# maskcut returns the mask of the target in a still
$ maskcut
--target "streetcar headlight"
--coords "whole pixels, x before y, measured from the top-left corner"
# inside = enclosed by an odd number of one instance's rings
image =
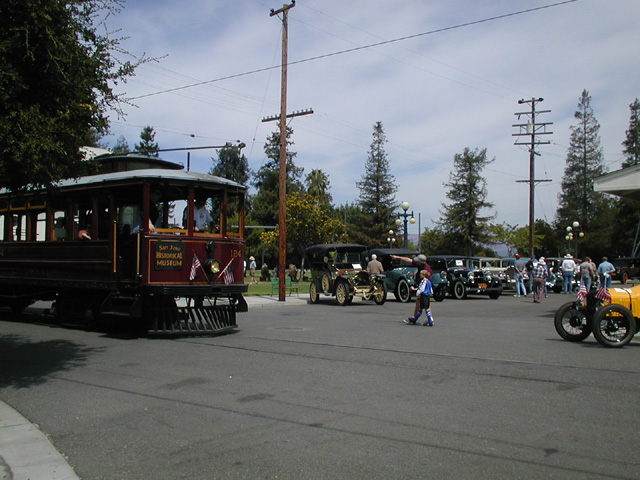
[[[213,274],[216,274],[220,272],[220,264],[217,260],[213,259],[207,259],[204,263],[204,265],[205,271],[210,272]]]

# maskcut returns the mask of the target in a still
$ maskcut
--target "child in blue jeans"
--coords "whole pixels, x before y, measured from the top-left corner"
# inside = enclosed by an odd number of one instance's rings
[[[434,323],[430,307],[430,296],[432,293],[432,285],[430,279],[430,273],[427,269],[420,272],[421,277],[421,281],[418,288],[412,287],[416,292],[420,300],[420,307],[414,317],[410,317],[403,321],[407,324],[415,324],[424,309],[428,320],[421,325],[428,326],[433,326]]]

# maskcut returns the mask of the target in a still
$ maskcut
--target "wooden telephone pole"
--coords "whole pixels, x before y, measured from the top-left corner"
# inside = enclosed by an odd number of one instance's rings
[[[286,291],[285,281],[286,275],[286,111],[287,89],[287,64],[288,34],[288,11],[295,6],[295,0],[290,4],[285,4],[278,11],[271,10],[270,17],[283,13],[282,22],[283,26],[282,35],[281,89],[280,128],[279,176],[279,260],[278,267],[279,289],[279,301],[285,301]]]
[[[531,137],[527,142],[521,142],[518,138],[514,145],[525,145],[529,147],[530,159],[530,173],[529,180],[518,181],[520,182],[529,183],[529,249],[530,257],[534,258],[535,223],[534,206],[534,187],[536,183],[552,180],[535,180],[535,155],[539,155],[535,150],[536,145],[549,144],[551,141],[543,141],[536,138],[537,135],[546,135],[554,133],[546,131],[547,126],[552,124],[552,122],[540,123],[536,123],[536,114],[549,113],[551,110],[539,111],[537,113],[535,107],[537,102],[542,102],[544,98],[533,98],[529,100],[519,100],[518,103],[523,104],[527,103],[531,104],[531,111],[515,113],[519,120],[522,115],[528,117],[527,123],[511,125],[520,128],[519,133],[513,134],[513,136],[520,137]]]

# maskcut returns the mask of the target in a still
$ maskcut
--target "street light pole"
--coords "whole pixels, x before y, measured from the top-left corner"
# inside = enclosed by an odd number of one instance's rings
[[[394,236],[394,232],[393,230],[389,230],[388,233],[387,241],[389,242],[389,248],[393,248],[393,244],[396,240],[396,238]]]
[[[574,221],[571,225],[566,227],[567,234],[564,239],[571,243],[571,240],[575,240],[575,258],[579,258],[578,251],[578,238],[582,238],[586,235],[584,234],[582,225],[578,221]]]
[[[410,207],[409,202],[404,201],[406,202],[402,202],[401,207],[403,209],[403,213],[398,213],[398,219],[396,219],[396,225],[399,226],[403,222],[404,232],[404,244],[403,242],[404,249],[408,249],[408,223],[415,224],[416,220],[414,216],[413,210],[411,213],[406,213]],[[402,220],[399,218],[402,217]]]

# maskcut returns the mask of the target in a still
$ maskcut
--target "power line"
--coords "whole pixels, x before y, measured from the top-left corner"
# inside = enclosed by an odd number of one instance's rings
[[[288,63],[288,65],[295,65],[362,50],[381,46],[412,39],[485,23],[515,16],[521,15],[576,2],[580,0],[566,0],[560,2],[509,13],[474,21],[464,23],[420,33],[397,38],[335,52],[321,55]],[[195,87],[204,85],[220,81],[246,76],[271,70],[282,67],[282,65],[277,65],[253,70],[242,73],[235,74],[164,90],[129,98],[128,100],[134,100]]]

